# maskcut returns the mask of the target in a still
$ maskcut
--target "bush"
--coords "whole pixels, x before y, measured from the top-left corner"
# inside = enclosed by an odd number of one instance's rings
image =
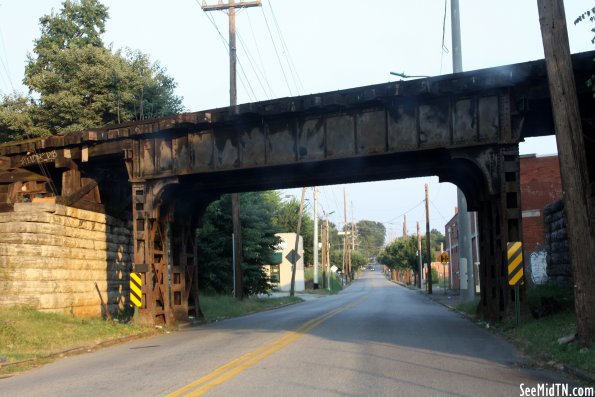
[[[541,285],[537,285],[527,289],[527,302],[533,317],[538,318],[562,312],[574,310],[574,297],[572,288],[565,288],[550,284],[545,284]]]

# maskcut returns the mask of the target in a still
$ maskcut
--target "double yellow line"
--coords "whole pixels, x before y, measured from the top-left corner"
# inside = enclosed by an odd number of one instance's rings
[[[297,329],[274,341],[256,350],[246,354],[216,369],[207,375],[167,395],[167,397],[178,397],[183,395],[188,397],[201,396],[213,388],[227,381],[260,361],[294,342],[313,329],[327,320],[339,313],[364,301],[368,297],[364,297],[355,301],[339,307],[323,315],[308,321]]]

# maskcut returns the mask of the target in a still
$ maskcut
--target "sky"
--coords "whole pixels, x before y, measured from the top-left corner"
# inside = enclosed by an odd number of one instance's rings
[[[398,80],[391,72],[432,76],[451,73],[450,3],[443,0],[378,0],[366,2],[359,0],[262,0],[262,6],[243,9],[237,14],[238,50],[238,102],[242,103],[343,89]],[[229,62],[227,46],[228,16],[220,11],[204,13],[196,0],[102,0],[110,11],[103,42],[115,49],[128,47],[148,54],[162,65],[178,84],[176,94],[184,98],[184,105],[189,112],[227,106],[229,102]],[[339,225],[343,218],[343,188],[346,189],[349,217],[357,220],[368,219],[386,224],[388,240],[402,235],[403,214],[407,214],[408,233],[415,233],[417,220],[425,227],[424,184],[429,183],[431,227],[443,231],[445,223],[453,216],[456,203],[456,187],[449,183],[439,183],[436,177],[321,187],[319,214],[335,212],[328,218]],[[463,67],[465,71],[541,59],[543,52],[536,0],[460,0]],[[27,94],[27,88],[22,85],[27,54],[32,52],[34,39],[40,36],[39,18],[61,8],[62,0],[0,0],[0,95],[16,91]],[[573,22],[578,15],[595,6],[594,0],[566,0],[565,5],[570,43],[572,53],[593,50],[591,26],[584,22],[575,26]],[[551,137],[520,144],[521,154],[535,153],[543,155],[556,153],[555,140]],[[299,195],[299,189],[292,189],[282,194]],[[206,4],[215,4],[220,0],[207,0]],[[311,188],[307,196],[312,201],[313,196]]]

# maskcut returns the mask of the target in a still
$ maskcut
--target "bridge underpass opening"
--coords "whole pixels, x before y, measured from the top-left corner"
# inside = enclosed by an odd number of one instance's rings
[[[510,290],[507,285],[504,249],[508,241],[521,240],[518,145],[525,137],[552,134],[551,109],[543,60],[516,65],[404,82],[396,82],[312,95],[239,105],[237,115],[230,116],[229,109],[216,109],[103,128],[33,141],[11,143],[0,147],[0,165],[5,173],[1,210],[12,211],[14,202],[11,195],[17,183],[33,177],[37,187],[47,178],[39,174],[37,163],[46,164],[52,177],[62,178],[60,199],[79,207],[96,208],[117,216],[132,212],[134,267],[153,282],[143,291],[147,294],[146,319],[152,322],[156,314],[162,321],[173,320],[175,314],[160,312],[169,296],[163,288],[169,283],[169,272],[165,271],[163,241],[167,241],[166,224],[169,216],[177,214],[189,227],[197,223],[206,204],[223,193],[385,180],[436,175],[443,181],[455,183],[466,194],[469,209],[479,211],[479,220],[482,305],[483,312],[491,322],[509,314]],[[592,73],[592,53],[574,55],[573,62],[577,81],[585,81]],[[586,120],[592,116],[591,91],[578,85],[582,113]],[[192,295],[186,286],[181,301]],[[591,182],[594,161],[589,160]],[[183,239],[179,244],[189,246],[190,239]],[[192,262],[187,248],[186,263]]]

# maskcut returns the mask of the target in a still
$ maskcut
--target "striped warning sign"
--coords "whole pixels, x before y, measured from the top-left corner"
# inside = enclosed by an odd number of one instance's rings
[[[522,242],[509,242],[507,245],[508,271],[508,277],[509,285],[513,286],[521,282],[524,274],[523,265]]]
[[[142,307],[142,281],[140,273],[130,272],[130,300],[133,305],[137,307]]]

